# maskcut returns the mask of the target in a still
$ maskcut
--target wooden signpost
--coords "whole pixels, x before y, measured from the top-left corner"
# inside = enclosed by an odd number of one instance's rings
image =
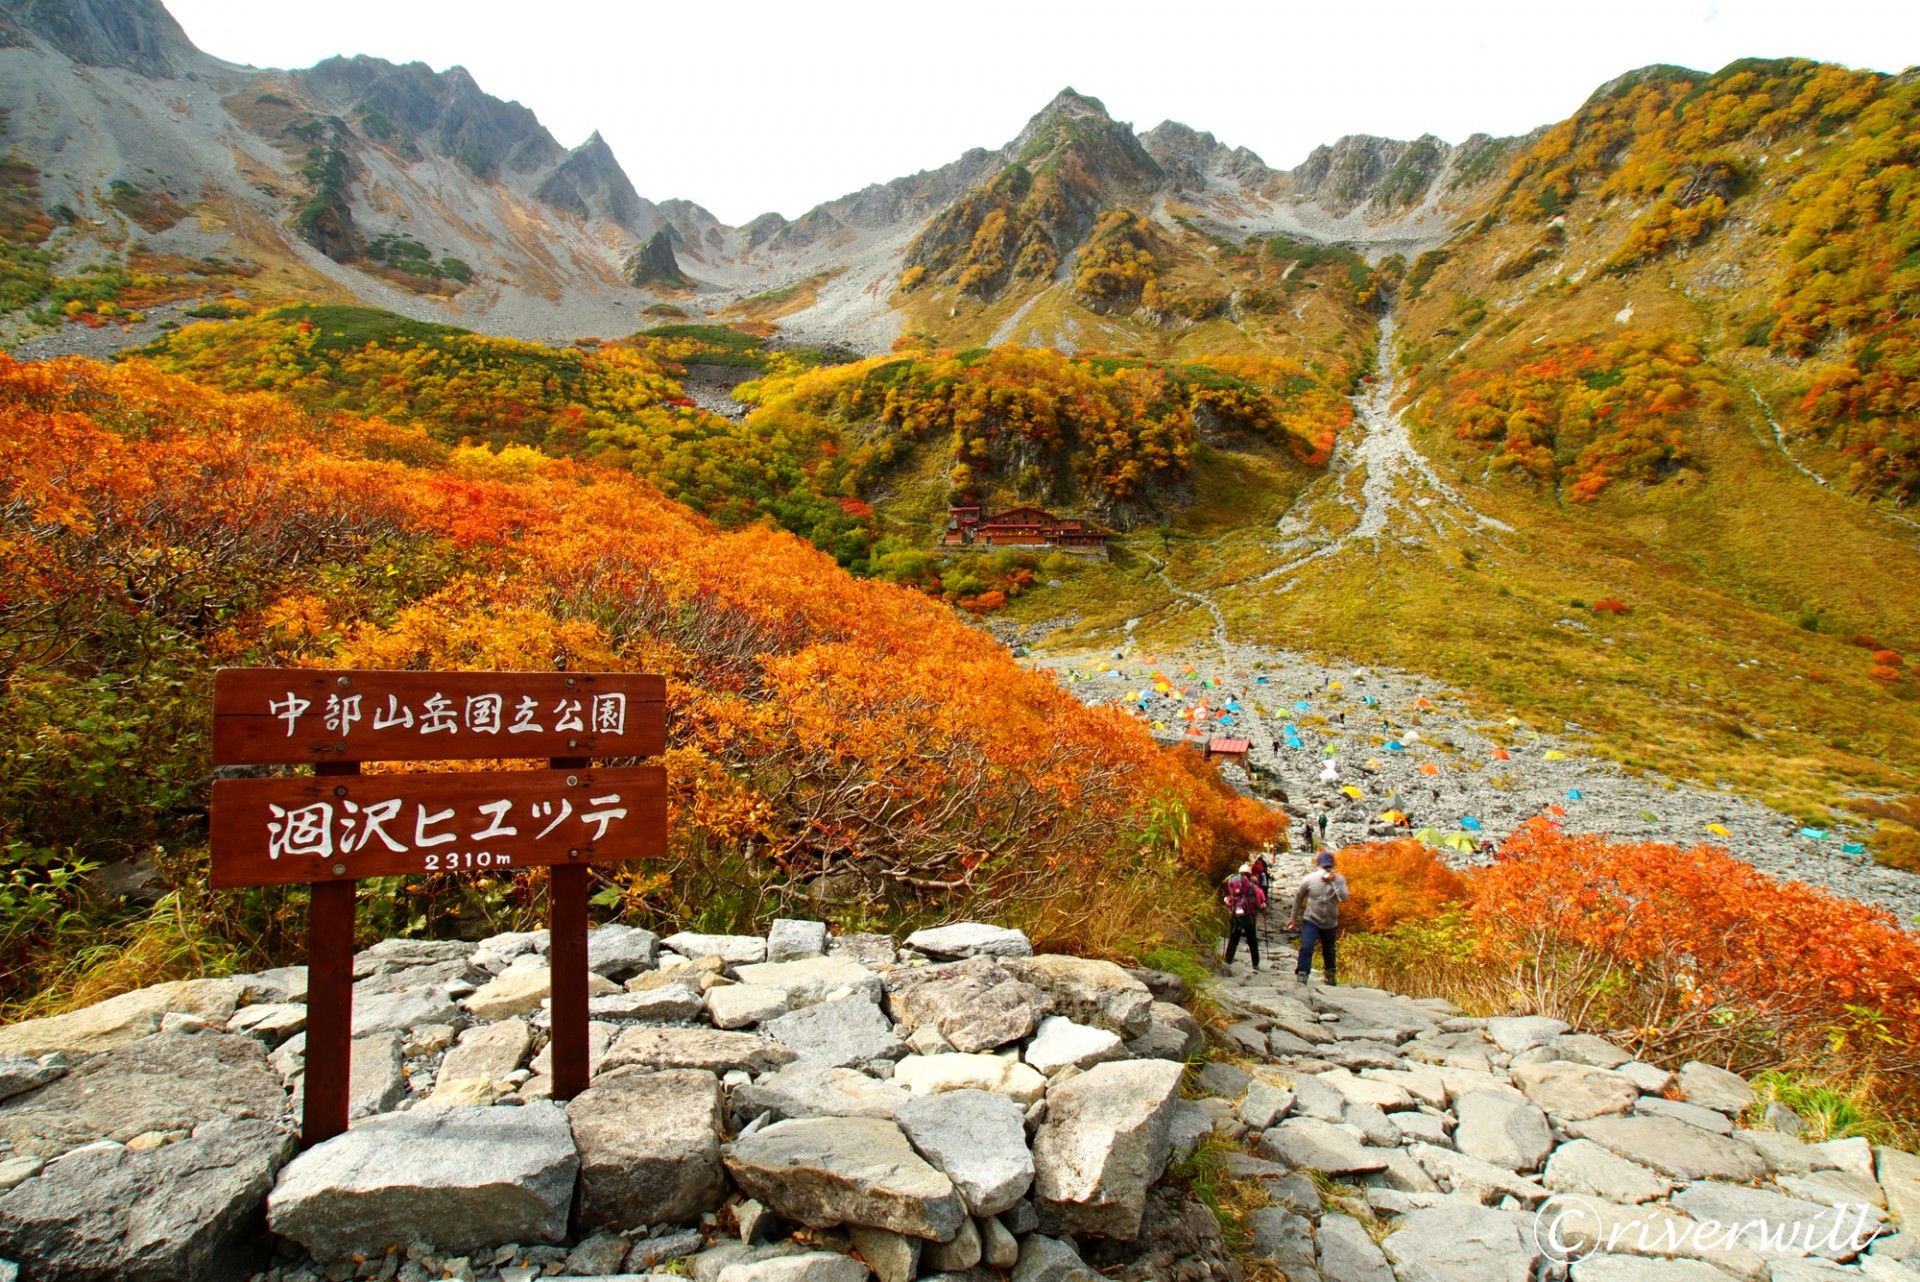
[[[664,678],[618,673],[229,669],[216,673],[213,748],[217,764],[310,764],[314,775],[215,781],[211,817],[211,884],[217,888],[310,882],[308,1020],[302,1142],[309,1146],[346,1130],[351,1047],[354,880],[409,873],[464,873],[549,866],[552,1095],[568,1100],[587,1087],[587,866],[664,854],[666,842],[666,773],[657,766],[592,767],[590,759],[657,756],[665,747]],[[547,757],[548,770],[361,775],[361,762],[437,761]]]

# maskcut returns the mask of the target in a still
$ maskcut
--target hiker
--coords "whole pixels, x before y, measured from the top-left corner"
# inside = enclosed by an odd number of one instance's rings
[[[1244,938],[1249,951],[1251,968],[1257,972],[1259,968],[1259,946],[1255,926],[1256,916],[1265,906],[1266,896],[1253,877],[1251,864],[1242,864],[1225,885],[1223,898],[1230,915],[1230,931],[1224,961],[1230,969],[1239,942]]]
[[[1261,892],[1264,900],[1270,893],[1271,875],[1265,850],[1257,853],[1251,863],[1252,875]]]
[[[1346,879],[1334,872],[1334,857],[1329,853],[1321,853],[1316,860],[1317,868],[1304,878],[1296,891],[1292,916],[1285,930],[1300,929],[1301,943],[1296,970],[1298,983],[1308,984],[1313,953],[1317,944],[1321,952],[1325,984],[1336,985],[1336,941],[1339,925],[1339,906],[1350,897]]]
[[[1318,820],[1319,838],[1322,845],[1326,845],[1329,825],[1329,812],[1322,810],[1319,815]]]

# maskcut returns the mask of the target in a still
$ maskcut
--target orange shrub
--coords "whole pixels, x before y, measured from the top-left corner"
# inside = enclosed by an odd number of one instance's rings
[[[1629,608],[1617,598],[1608,597],[1592,603],[1590,609],[1597,613],[1609,613],[1617,615],[1623,615],[1629,612]]]
[[[1901,655],[1889,649],[1879,649],[1872,657],[1874,664],[1890,667],[1902,667],[1904,661]]]
[[[1408,837],[1385,842],[1349,847],[1338,854],[1335,868],[1346,877],[1353,897],[1342,911],[1342,925],[1358,932],[1386,931],[1403,920],[1425,920],[1467,896],[1468,882],[1442,862],[1434,848]]]

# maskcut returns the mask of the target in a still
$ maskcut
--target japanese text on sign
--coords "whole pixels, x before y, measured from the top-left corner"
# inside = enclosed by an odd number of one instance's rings
[[[292,739],[301,728],[301,718],[318,717],[328,733],[346,740],[363,721],[375,730],[412,729],[422,736],[463,731],[491,735],[566,733],[625,734],[628,696],[619,692],[592,694],[588,699],[560,698],[544,709],[540,701],[524,695],[514,700],[509,721],[506,695],[492,692],[465,696],[460,704],[435,691],[415,707],[392,694],[368,708],[363,694],[328,694],[318,710],[314,701],[289,690],[282,697],[267,700],[267,714],[285,724],[287,737]]]
[[[614,822],[629,815],[618,792],[590,798],[577,814],[572,801],[564,797],[523,802],[517,812],[514,800],[504,798],[468,806],[472,814],[463,821],[458,806],[436,809],[426,803],[409,803],[397,796],[365,804],[351,800],[319,801],[292,810],[276,803],[267,804],[267,849],[269,859],[308,857],[323,859],[351,855],[379,840],[391,854],[401,855],[464,842],[496,842],[522,835],[521,822],[533,840],[542,841],[559,831],[563,839],[573,830],[562,828],[572,820],[586,843],[604,840]],[[410,825],[402,811],[411,812]]]

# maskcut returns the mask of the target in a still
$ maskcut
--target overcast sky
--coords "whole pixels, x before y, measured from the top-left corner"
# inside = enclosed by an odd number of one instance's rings
[[[1398,137],[1517,133],[1567,117],[1598,84],[1632,67],[1666,62],[1713,70],[1738,57],[1796,55],[1895,72],[1920,61],[1920,4],[1912,0],[1610,0],[1606,3],[1398,0],[1302,5],[1290,0],[1250,2],[965,3],[630,3],[623,0],[334,0],[319,7],[254,0],[164,0],[198,46],[217,57],[264,67],[304,67],[338,52],[467,68],[487,92],[523,103],[568,147],[601,130],[642,196],[691,198],[734,225],[770,209],[791,217],[862,186],[946,163],[971,146],[1000,147],[1063,86],[1101,98],[1112,115],[1143,130],[1169,117],[1255,151],[1276,168],[1293,167],[1316,145],[1353,132]]]

